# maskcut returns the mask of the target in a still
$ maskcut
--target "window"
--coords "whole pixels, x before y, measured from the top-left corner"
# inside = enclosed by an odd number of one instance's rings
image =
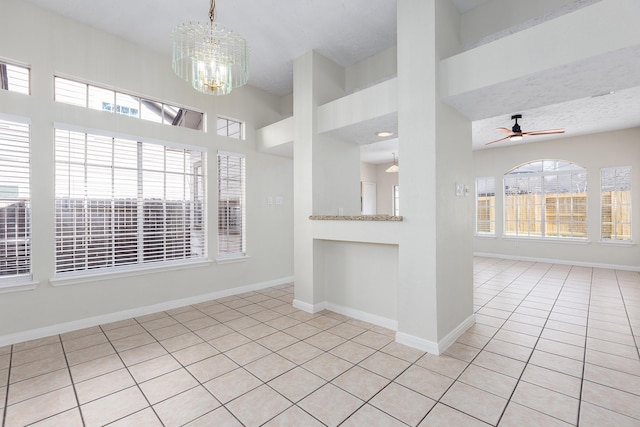
[[[631,167],[613,167],[601,169],[601,239],[606,240],[631,241]]]
[[[110,269],[158,263],[179,262],[206,257],[204,178],[203,165],[205,153],[199,150],[56,129],[55,134],[56,269],[56,274]]]
[[[586,238],[587,173],[585,169],[573,163],[559,160],[542,160],[520,166],[507,173],[504,177],[504,213],[505,235],[521,236],[567,238]]]
[[[220,258],[239,257],[246,255],[245,244],[245,160],[244,155],[235,153],[218,152],[218,253]]]
[[[30,131],[29,124],[0,120],[0,284],[9,280],[15,280],[19,277],[31,277],[31,245],[30,165],[29,151]]]
[[[204,114],[183,108],[99,87],[55,76],[54,80],[55,92],[55,101],[79,106],[118,114],[153,122],[199,130],[203,130]]]
[[[26,94],[30,94],[30,72],[29,68],[23,67],[2,62],[0,62],[0,89]]]
[[[495,177],[483,177],[476,179],[476,234],[495,235]]]
[[[218,116],[217,119],[217,134],[221,136],[225,136],[236,139],[244,139],[243,122],[232,119]]]
[[[399,185],[393,185],[393,215],[396,216],[400,216],[399,197],[400,197],[399,192]]]

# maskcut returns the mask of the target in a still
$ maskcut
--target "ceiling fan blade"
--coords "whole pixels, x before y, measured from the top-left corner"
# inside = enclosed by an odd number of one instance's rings
[[[499,128],[495,129],[502,132],[511,133],[512,131],[512,130],[507,128],[501,127]]]
[[[507,135],[509,136],[506,136],[502,138],[486,143],[485,145],[488,145],[505,140],[509,138],[510,138],[511,135]]]
[[[523,135],[539,135],[554,134],[558,134],[563,133],[566,131],[563,129],[553,129],[551,130],[532,131],[530,132],[523,132]]]

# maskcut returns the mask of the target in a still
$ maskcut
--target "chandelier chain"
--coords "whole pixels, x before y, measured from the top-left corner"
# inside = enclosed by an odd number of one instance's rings
[[[210,22],[213,23],[215,19],[215,12],[216,0],[210,0],[210,5],[209,14]]]

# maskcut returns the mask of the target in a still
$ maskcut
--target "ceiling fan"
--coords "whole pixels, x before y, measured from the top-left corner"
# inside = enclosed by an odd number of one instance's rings
[[[566,132],[564,129],[556,129],[536,131],[522,132],[517,120],[522,118],[522,114],[517,114],[510,117],[512,118],[510,119],[515,120],[515,123],[511,129],[506,128],[502,127],[496,129],[502,132],[506,132],[508,135],[502,138],[487,143],[484,145],[488,145],[508,139],[511,141],[518,141],[522,139],[525,135],[541,135],[558,134]]]

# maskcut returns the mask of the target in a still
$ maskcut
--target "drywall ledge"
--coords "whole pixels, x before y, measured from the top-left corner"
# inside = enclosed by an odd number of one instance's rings
[[[256,131],[256,144],[258,151],[265,152],[269,152],[269,150],[279,146],[293,142],[294,136],[294,117],[289,117],[261,128]]]
[[[398,103],[397,78],[393,78],[373,86],[343,97],[323,105],[318,108],[318,133],[323,133],[328,132],[367,121],[377,117],[387,116],[397,113]]]

